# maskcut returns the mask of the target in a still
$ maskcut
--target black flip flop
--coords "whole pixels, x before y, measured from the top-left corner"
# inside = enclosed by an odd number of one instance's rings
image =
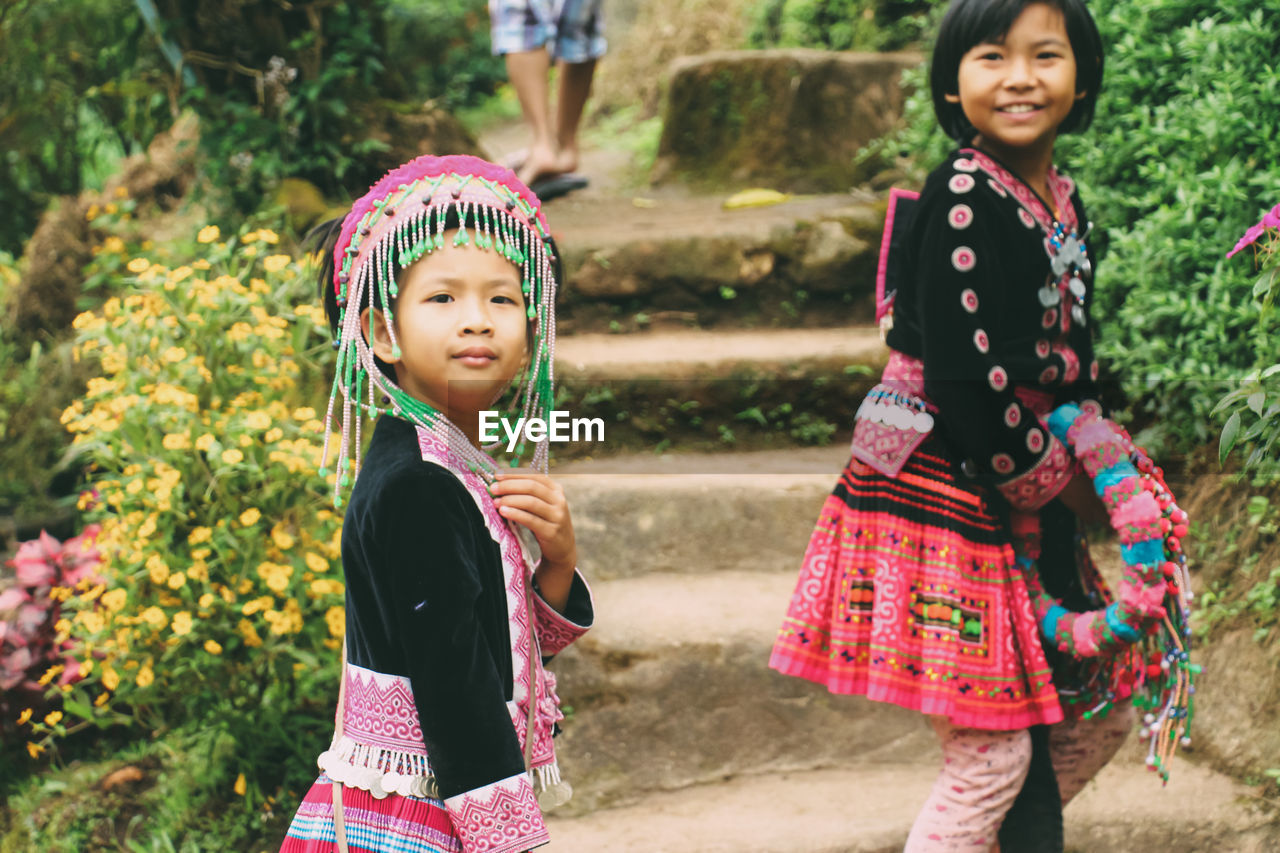
[[[582,175],[573,173],[566,173],[533,181],[529,188],[543,203],[565,195],[571,192],[585,188],[590,184],[588,178]]]

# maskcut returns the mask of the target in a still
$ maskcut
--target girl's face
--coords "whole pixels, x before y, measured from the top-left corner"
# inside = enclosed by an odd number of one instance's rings
[[[452,230],[444,233],[444,245],[401,272],[398,298],[393,311],[400,356],[396,359],[381,311],[374,311],[374,353],[395,368],[398,385],[410,395],[433,406],[465,431],[476,426],[477,411],[490,407],[523,365],[527,352],[527,323],[520,274],[516,267],[495,251],[478,248],[473,242],[454,247]]]
[[[1043,3],[1033,3],[1023,9],[1001,41],[975,45],[962,57],[958,69],[958,94],[946,94],[947,101],[958,104],[979,135],[975,143],[996,153],[1051,149],[1059,127],[1084,92],[1076,92],[1076,64],[1061,10]]]

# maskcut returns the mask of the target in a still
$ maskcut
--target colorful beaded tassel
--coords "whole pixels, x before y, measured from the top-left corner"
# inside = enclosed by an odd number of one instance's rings
[[[322,473],[327,475],[332,421],[340,396],[342,433],[337,449],[334,503],[341,507],[341,493],[359,470],[362,410],[370,419],[389,411],[439,435],[457,455],[459,463],[491,481],[496,470],[491,456],[472,446],[463,433],[438,410],[404,391],[378,368],[372,349],[361,330],[361,311],[374,303],[383,309],[393,347],[400,347],[394,333],[394,300],[397,295],[396,272],[444,246],[446,228],[457,226],[451,238],[453,246],[469,243],[499,253],[519,269],[533,340],[528,367],[513,382],[517,391],[503,416],[548,419],[553,400],[555,332],[554,305],[556,284],[549,232],[537,198],[509,170],[470,156],[422,156],[389,173],[357,201],[345,219],[334,252],[334,285],[339,313],[335,378],[328,405]],[[549,450],[546,440],[536,442],[529,464],[545,473]],[[513,467],[528,457],[524,443],[516,447]]]
[[[1115,700],[1133,694],[1135,706],[1144,712],[1142,738],[1150,738],[1147,765],[1167,782],[1169,762],[1178,745],[1189,746],[1194,704],[1194,679],[1200,668],[1190,662],[1190,580],[1182,540],[1188,533],[1188,516],[1177,504],[1159,469],[1132,441],[1126,431],[1098,415],[1070,404],[1055,409],[1048,419],[1049,429],[1071,450],[1091,478],[1119,538],[1124,566],[1115,601],[1103,609],[1081,613],[1070,612],[1044,590],[1034,566],[1040,555],[1038,515],[1018,512],[1012,517],[1015,551],[1025,573],[1042,634],[1062,653],[1094,661],[1094,680],[1102,684],[1102,701],[1082,712],[1085,717],[1107,713]]]

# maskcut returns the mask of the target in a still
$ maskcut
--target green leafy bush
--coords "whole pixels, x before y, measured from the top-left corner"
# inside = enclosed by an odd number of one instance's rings
[[[196,259],[174,267],[158,261],[160,249],[143,250],[128,259],[101,310],[77,317],[77,356],[101,367],[84,394],[61,415],[91,478],[78,504],[87,520],[99,524],[100,581],[51,591],[64,607],[57,642],[71,641],[77,681],[61,685],[62,719],[29,720],[29,740],[35,753],[85,725],[132,727],[150,733],[191,726],[225,733],[235,742],[235,763],[251,795],[288,783],[298,789],[314,771],[310,753],[326,735],[344,623],[338,561],[340,519],[330,508],[330,492],[318,472],[324,425],[311,404],[322,394],[327,331],[320,307],[311,304],[309,267],[273,250],[276,234],[260,229],[223,241],[216,226],[205,227],[196,246],[168,248],[169,256]],[[56,667],[44,676],[48,684],[63,674]]]
[[[929,33],[931,22],[938,20],[935,10],[945,8],[946,0],[765,0],[758,7],[748,41],[750,47],[810,47],[837,50],[897,50],[917,44]]]
[[[0,199],[0,249],[18,253],[51,197],[98,185],[106,168],[120,156],[139,150],[171,122],[169,88],[152,40],[130,0],[64,0],[56,3],[23,1],[0,3],[0,152]]]
[[[1227,454],[1238,445],[1247,447],[1246,467],[1255,472],[1261,480],[1280,481],[1280,348],[1274,344],[1271,316],[1280,288],[1280,204],[1276,204],[1259,223],[1249,229],[1227,257],[1251,247],[1255,250],[1261,273],[1254,285],[1252,296],[1262,303],[1258,324],[1260,362],[1239,388],[1226,395],[1219,403],[1217,411],[1230,411],[1220,439],[1220,460],[1224,461]]]
[[[1273,150],[1280,133],[1280,0],[1095,0],[1090,5],[1105,41],[1107,69],[1095,123],[1086,133],[1061,138],[1055,158],[1079,183],[1097,228],[1092,243],[1103,254],[1095,316],[1101,330],[1100,353],[1105,367],[1119,378],[1145,431],[1140,439],[1153,448],[1186,449],[1216,436],[1215,404],[1225,393],[1238,389],[1264,357],[1275,355],[1274,336],[1259,333],[1259,304],[1251,298],[1252,278],[1245,265],[1227,262],[1223,252],[1261,215],[1280,180],[1280,162]],[[926,85],[907,101],[905,131],[871,148],[867,156],[903,153],[912,156],[918,174],[935,163],[950,144],[937,127]]]

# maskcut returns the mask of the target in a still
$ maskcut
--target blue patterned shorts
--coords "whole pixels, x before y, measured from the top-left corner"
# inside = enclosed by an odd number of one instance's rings
[[[570,63],[580,63],[597,59],[605,53],[607,45],[604,36],[602,0],[489,0],[492,41],[492,51],[495,55],[531,51],[545,46],[555,59]]]

